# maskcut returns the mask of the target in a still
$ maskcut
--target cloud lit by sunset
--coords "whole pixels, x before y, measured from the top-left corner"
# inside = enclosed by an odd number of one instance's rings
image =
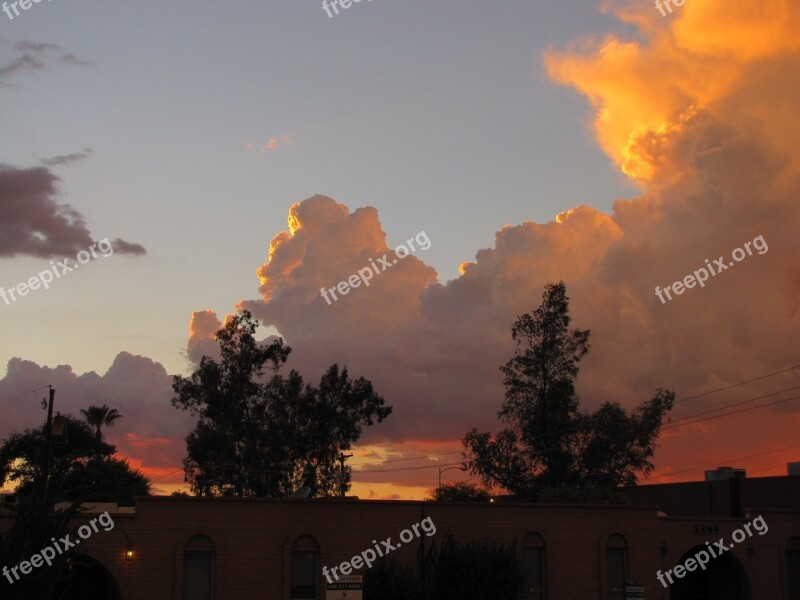
[[[307,81],[273,61],[248,99],[216,97],[208,102],[246,112],[196,133],[179,110],[155,129],[177,128],[134,157],[121,144],[106,148],[88,133],[73,140],[73,148],[92,147],[92,154],[54,167],[0,166],[0,259],[23,258],[0,281],[7,289],[96,234],[136,239],[130,256],[71,275],[69,284],[1,309],[8,365],[0,386],[1,434],[41,425],[40,392],[26,404],[2,400],[50,384],[58,390],[59,411],[75,414],[89,403],[114,405],[124,416],[106,436],[166,494],[182,487],[185,440],[194,420],[171,406],[173,374],[189,374],[204,356],[218,356],[215,333],[237,310],[248,309],[262,323],[258,338],[282,337],[293,350],[282,372],[297,370],[314,383],[333,362],[368,380],[395,410],[385,421],[367,429],[353,452],[353,493],[363,498],[422,498],[437,486],[438,469],[460,464],[463,437],[472,427],[497,433],[504,384],[499,367],[513,355],[512,323],[538,306],[546,283],[565,281],[573,326],[591,330],[590,349],[576,382],[582,406],[592,411],[607,400],[631,409],[662,388],[676,391],[678,402],[659,440],[650,482],[697,480],[705,469],[733,462],[757,476],[780,474],[800,456],[797,340],[800,335],[800,149],[800,36],[800,5],[795,1],[691,0],[665,18],[650,3],[612,2],[604,14],[586,13],[576,26],[559,13],[548,17],[562,24],[554,34],[538,23],[534,44],[519,20],[502,11],[485,27],[516,27],[502,53],[485,40],[424,40],[429,55],[392,39],[383,59],[400,49],[411,54],[382,67],[359,45],[359,67],[329,73],[316,52],[294,58],[314,75]],[[770,252],[743,261],[706,284],[662,304],[654,292],[761,234]],[[397,260],[396,247],[422,230],[428,233],[432,249],[405,257],[369,283],[328,305],[319,295],[384,255]],[[344,84],[347,96],[329,96],[337,77],[381,80],[380,96]],[[258,53],[234,48],[225,60],[277,60],[263,47]],[[305,43],[324,49],[326,34],[313,29]],[[216,65],[221,87],[235,87],[226,68]],[[34,152],[27,148],[8,161],[23,166]],[[424,61],[435,61],[448,78],[428,73]],[[66,142],[42,155],[67,155]],[[468,475],[451,469],[444,480],[463,480]],[[92,180],[91,168],[113,179]],[[253,129],[275,134],[251,139]],[[141,135],[134,128],[113,137]],[[205,114],[187,102],[184,111]]]

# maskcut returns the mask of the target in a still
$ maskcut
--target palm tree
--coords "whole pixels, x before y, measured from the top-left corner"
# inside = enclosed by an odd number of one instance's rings
[[[88,424],[95,428],[95,435],[97,447],[97,456],[99,461],[101,456],[102,434],[101,428],[105,425],[109,426],[113,425],[115,421],[123,416],[116,409],[110,408],[105,404],[102,406],[91,406],[87,409],[81,409],[81,413]]]

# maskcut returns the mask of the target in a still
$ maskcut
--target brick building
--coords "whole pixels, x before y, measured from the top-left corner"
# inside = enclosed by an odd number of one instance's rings
[[[475,504],[407,501],[364,501],[356,499],[251,499],[152,497],[138,499],[134,512],[113,514],[115,529],[92,534],[80,548],[87,558],[75,563],[83,582],[82,598],[123,600],[242,599],[293,600],[326,598],[326,580],[321,573],[322,566],[335,567],[390,536],[398,547],[401,533],[429,516],[436,528],[435,534],[422,533],[392,552],[402,564],[415,565],[420,545],[427,549],[450,532],[460,542],[486,538],[515,541],[527,573],[527,599],[572,600],[624,600],[624,583],[645,586],[645,599],[700,600],[798,600],[800,591],[800,476],[740,480],[737,492],[728,480],[640,487],[632,493],[635,505],[567,505],[500,502]],[[695,569],[666,588],[655,578],[722,538],[734,548],[708,562],[706,570]],[[734,532],[760,515],[769,528],[763,534],[753,531],[734,546]],[[11,517],[0,515],[0,529],[7,529]],[[89,513],[76,520],[76,528],[93,516]]]

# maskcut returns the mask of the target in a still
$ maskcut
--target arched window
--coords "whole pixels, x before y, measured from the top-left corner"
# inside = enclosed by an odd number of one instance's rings
[[[788,541],[786,552],[787,580],[787,585],[789,592],[789,600],[800,600],[800,537],[793,537]]]
[[[317,542],[311,536],[303,536],[294,541],[291,553],[291,579],[290,596],[291,600],[317,600],[318,563],[319,549]]]
[[[521,600],[545,600],[547,596],[546,591],[546,556],[544,539],[541,535],[534,533],[526,535],[522,542],[521,559],[524,584]]]
[[[184,600],[213,600],[213,581],[215,548],[211,539],[202,535],[191,538],[187,543],[184,550],[184,564],[183,568],[184,574]]]
[[[627,543],[624,537],[618,534],[614,534],[608,538],[606,545],[606,558],[607,600],[625,600],[625,584],[627,577]]]

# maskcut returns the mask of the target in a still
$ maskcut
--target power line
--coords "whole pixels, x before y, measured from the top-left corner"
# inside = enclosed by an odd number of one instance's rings
[[[437,468],[443,465],[423,465],[425,466],[407,467],[388,469],[377,469],[371,470],[353,471],[353,475],[360,474],[385,473],[428,469]],[[462,463],[452,463],[453,465],[457,465]]]
[[[656,476],[654,478],[670,477],[676,475],[695,471],[719,465],[721,463],[725,463],[732,464],[739,461],[771,454],[800,447],[800,443],[795,445],[786,447],[751,455],[741,457],[726,459],[712,463],[678,471]],[[643,481],[650,479],[650,477],[645,477]]]
[[[253,465],[224,462],[216,463],[196,464],[200,467],[215,469],[222,471],[249,471],[272,472],[285,470],[277,467],[268,467],[261,465]],[[680,423],[674,423],[662,425],[662,429],[669,429],[729,416],[780,404],[788,401],[800,399],[800,395],[793,397],[761,405],[727,413]],[[429,465],[384,469],[373,469],[361,471],[352,471],[352,475],[399,472],[420,470],[436,468],[442,465]],[[752,399],[732,405],[684,417],[682,419],[691,419],[697,416],[720,410],[773,395],[780,392],[775,393]],[[437,456],[462,453],[462,451],[428,455],[420,457],[413,457],[405,459],[394,459],[386,462],[396,462],[408,460],[417,460]],[[617,439],[641,432],[647,432],[650,428],[643,428],[639,430],[633,430],[614,436],[609,437],[608,439]],[[371,463],[361,463],[352,466],[363,466],[368,465]],[[180,468],[172,472],[174,473],[184,469]],[[384,464],[382,462],[371,464]],[[733,460],[741,460],[745,458]],[[794,446],[786,448],[793,448]]]
[[[705,411],[684,417],[682,417],[675,419],[671,419],[667,422],[673,423],[694,417],[715,412],[756,401],[762,399],[800,388],[800,385],[797,385],[764,395],[746,400],[737,402],[718,408]]]
[[[695,420],[684,423],[669,424],[662,426],[662,429],[667,429],[681,426],[725,417],[771,406],[775,406],[790,401],[800,399],[800,396],[795,396],[790,398],[784,399],[754,407],[750,407],[745,409],[740,410]]]
[[[786,464],[787,463],[780,463],[780,464],[757,470],[753,471],[750,472],[751,475],[757,473],[759,473],[777,468],[785,468]]]
[[[779,374],[800,368],[800,365],[796,365],[788,368],[777,371],[748,380],[743,381],[706,392],[678,400],[675,403],[683,402],[709,395],[749,383],[767,378]]]
[[[32,390],[26,391],[15,395],[0,399],[0,402],[4,402],[10,400],[21,397],[25,395],[33,393],[51,387],[48,385],[43,385]]]

